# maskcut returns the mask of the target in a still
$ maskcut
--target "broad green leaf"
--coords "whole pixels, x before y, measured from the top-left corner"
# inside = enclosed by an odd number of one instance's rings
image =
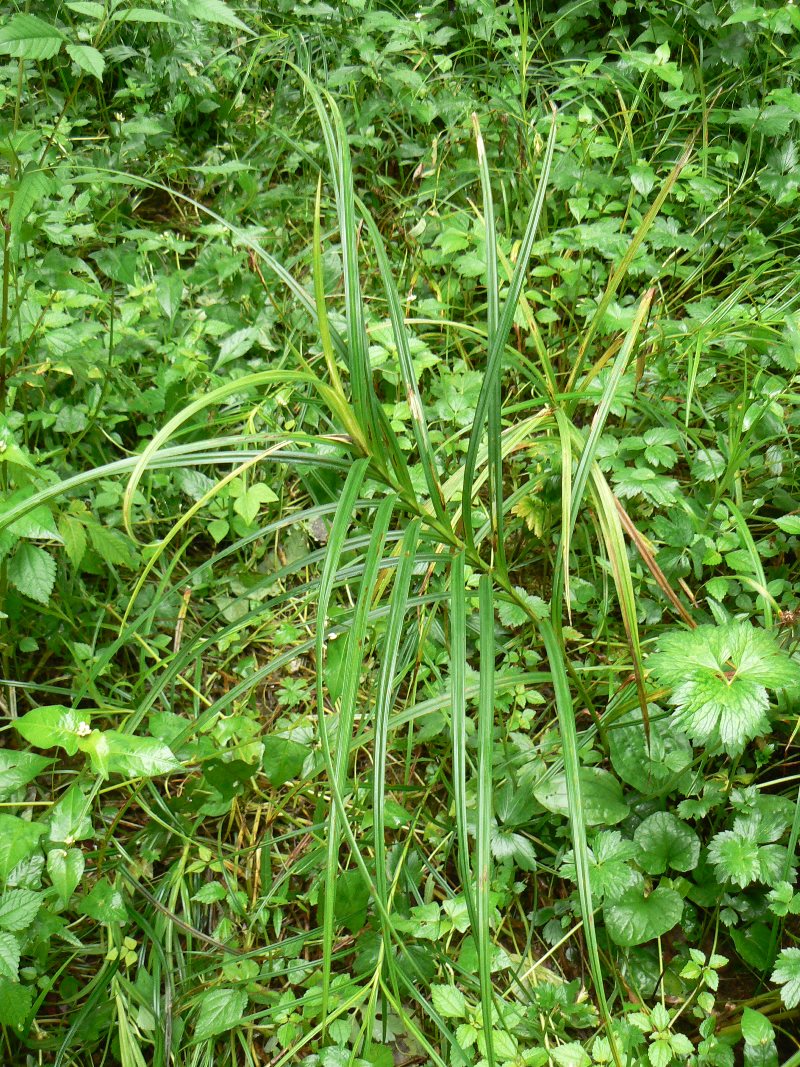
[[[153,777],[182,770],[182,765],[168,746],[156,739],[125,734],[112,730],[102,732],[107,746],[107,770],[130,778]]]
[[[647,818],[636,828],[634,839],[640,850],[637,860],[644,871],[652,875],[662,874],[669,868],[677,871],[686,872],[694,869],[698,862],[700,853],[700,840],[691,828],[673,814],[666,812],[657,812]]]
[[[123,894],[105,878],[101,878],[95,885],[89,894],[78,903],[77,909],[79,913],[87,916],[98,922],[106,924],[125,922],[128,915]]]
[[[0,929],[11,931],[22,931],[31,925],[37,914],[42,901],[42,893],[33,891],[29,889],[9,889],[0,896]]]
[[[366,922],[367,910],[370,898],[369,888],[364,881],[361,872],[357,869],[351,869],[338,876],[335,881],[335,900],[334,915],[337,922],[348,929],[351,933],[356,934],[363,928]]]
[[[800,948],[791,947],[782,949],[771,977],[772,981],[781,986],[781,997],[786,1008],[791,1010],[800,1004]]]
[[[11,1027],[17,1030],[22,1029],[32,1008],[34,992],[33,987],[21,984],[6,977],[0,977],[0,1025]]]
[[[647,797],[660,795],[675,786],[682,773],[691,766],[693,755],[691,746],[685,735],[676,730],[673,724],[666,720],[660,708],[653,704],[649,706],[650,720],[650,734],[649,743],[641,724],[641,714],[638,709],[628,712],[613,724],[609,731],[609,745],[612,766],[621,779],[640,793]]]
[[[102,19],[105,13],[105,8],[103,4],[92,0],[67,0],[65,6],[79,14],[83,14],[90,18],[97,20]]]
[[[0,799],[5,799],[37,777],[48,766],[52,764],[53,760],[30,752],[1,749],[0,754]]]
[[[630,890],[614,903],[605,907],[603,912],[608,934],[615,944],[626,947],[642,944],[661,936],[670,930],[680,921],[683,911],[683,900],[675,890],[659,886],[647,897],[641,888]]]
[[[234,503],[234,509],[244,520],[248,526],[253,524],[263,504],[277,501],[277,495],[263,482],[257,482],[242,490]]]
[[[47,604],[55,582],[56,564],[51,555],[44,549],[24,541],[18,547],[8,564],[8,579],[21,593],[42,604]]]
[[[115,11],[111,16],[111,21],[120,21],[140,23],[176,23],[177,20],[162,12],[149,8],[134,7]]]
[[[49,193],[53,186],[52,178],[45,172],[37,167],[33,166],[24,171],[15,190],[13,201],[8,214],[8,219],[14,239],[18,241],[20,227],[26,220],[36,203]]]
[[[62,32],[56,27],[30,14],[19,13],[12,16],[4,26],[0,27],[0,54],[6,54],[16,58],[39,60],[49,59],[57,54],[65,38]]]
[[[93,548],[106,563],[132,568],[136,566],[138,561],[138,554],[133,543],[122,531],[108,528],[93,522],[87,522],[86,527]]]
[[[232,27],[252,33],[250,29],[230,8],[223,0],[192,0],[186,7],[191,16],[205,22]]]
[[[81,70],[101,80],[105,69],[105,60],[101,52],[89,45],[68,43],[65,50]]]
[[[211,882],[203,886],[193,895],[191,899],[200,903],[209,904],[219,902],[225,899],[227,892],[225,886],[217,882]]]
[[[302,771],[306,759],[310,751],[309,747],[293,740],[275,735],[269,735],[262,738],[263,749],[262,766],[263,771],[273,787],[279,788],[288,781],[299,776]]]
[[[94,838],[94,832],[90,815],[90,802],[77,784],[72,784],[51,811],[49,819],[49,840],[70,845],[77,841]]]
[[[676,706],[675,720],[698,747],[723,747],[731,756],[740,753],[748,741],[768,731],[768,691],[800,684],[800,665],[778,646],[773,635],[746,622],[733,622],[718,626],[702,625],[692,631],[667,633],[659,642],[659,651],[650,657],[648,664],[656,680],[661,684],[672,688],[671,703]]]
[[[629,811],[628,805],[623,801],[621,786],[613,774],[600,768],[584,767],[579,774],[584,807],[584,815],[587,825],[614,825],[626,817]],[[566,775],[562,772],[537,783],[533,790],[534,797],[547,810],[566,817],[570,816],[567,790]]]
[[[224,988],[215,988],[207,991],[200,997],[198,1017],[195,1026],[194,1036],[197,1041],[205,1040],[225,1032],[240,1024],[246,1009],[248,997],[244,989]]]
[[[85,863],[84,856],[80,849],[74,848],[67,850],[59,848],[54,848],[47,854],[47,869],[53,886],[58,893],[62,904],[66,905],[80,882],[83,874]]]
[[[0,932],[0,978],[7,978],[17,982],[20,960],[20,946],[16,937],[8,932]]]
[[[31,823],[17,816],[0,813],[0,881],[4,881],[18,864],[32,855],[37,848],[39,840],[44,832],[44,827],[38,824]]]
[[[787,515],[776,519],[775,522],[778,527],[786,533],[793,535],[800,535],[800,515]]]
[[[467,1013],[466,999],[462,991],[452,985],[431,985],[431,994],[434,1006],[439,1013],[445,1018],[461,1019],[466,1017]]]
[[[77,711],[61,705],[51,705],[34,709],[14,721],[14,727],[26,741],[39,748],[61,747],[71,756],[78,751],[79,741],[90,732],[89,720],[91,713],[85,710]]]
[[[741,1024],[742,1034],[747,1043],[753,1045],[766,1044],[773,1041],[775,1034],[773,1026],[767,1017],[761,1013],[745,1005],[743,1011]]]

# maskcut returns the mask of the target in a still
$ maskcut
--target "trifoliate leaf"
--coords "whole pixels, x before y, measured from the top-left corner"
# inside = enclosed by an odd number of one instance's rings
[[[800,1004],[800,948],[793,947],[782,950],[778,958],[771,980],[781,986],[781,997],[786,1008],[791,1010]]]
[[[645,896],[641,888],[629,890],[616,903],[605,906],[603,912],[608,934],[616,944],[626,947],[642,944],[666,933],[679,922],[683,911],[683,899],[675,890],[665,887],[658,887],[649,896]]]
[[[637,828],[634,834],[634,839],[641,851],[638,857],[639,864],[646,873],[653,875],[664,873],[668,868],[684,872],[694,869],[699,859],[700,851],[700,840],[692,829],[674,815],[667,812],[657,812],[645,819]]]
[[[748,741],[768,731],[768,691],[800,683],[800,665],[778,646],[772,635],[745,622],[732,622],[719,626],[704,625],[690,632],[670,633],[661,639],[658,652],[650,657],[648,664],[657,682],[673,689],[671,701],[676,707],[676,723],[698,747],[722,747],[731,755],[740,753]]]

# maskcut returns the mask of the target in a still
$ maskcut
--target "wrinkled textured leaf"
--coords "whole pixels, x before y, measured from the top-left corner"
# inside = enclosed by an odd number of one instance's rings
[[[241,1022],[247,1005],[247,994],[243,989],[223,988],[209,989],[199,1000],[199,1011],[194,1034],[196,1041],[204,1040],[225,1032]]]
[[[630,890],[615,903],[605,907],[603,912],[608,934],[616,944],[626,947],[642,944],[665,934],[679,922],[683,911],[683,899],[674,889],[659,887],[646,897],[641,889]]]
[[[54,559],[45,549],[24,541],[18,547],[8,565],[8,579],[21,593],[42,604],[47,604],[55,582],[56,566]]]

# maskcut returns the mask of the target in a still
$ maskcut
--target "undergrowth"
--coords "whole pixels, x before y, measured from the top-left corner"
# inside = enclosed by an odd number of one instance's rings
[[[235,3],[219,0],[46,0],[0,4],[3,269],[0,293],[0,584],[2,675],[0,775],[0,1027],[8,1065],[407,1067],[800,1064],[800,895],[797,891],[800,577],[798,221],[799,17],[794,5],[450,2]]]

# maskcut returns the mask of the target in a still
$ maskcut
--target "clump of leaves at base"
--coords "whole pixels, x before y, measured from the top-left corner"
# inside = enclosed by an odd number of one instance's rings
[[[661,638],[658,651],[649,658],[648,665],[656,682],[672,689],[670,701],[676,708],[675,721],[696,746],[713,750],[721,748],[733,756],[742,752],[747,742],[768,732],[769,691],[800,685],[800,665],[783,650],[771,634],[746,622],[731,622],[720,626],[702,625],[691,631],[670,633]]]

